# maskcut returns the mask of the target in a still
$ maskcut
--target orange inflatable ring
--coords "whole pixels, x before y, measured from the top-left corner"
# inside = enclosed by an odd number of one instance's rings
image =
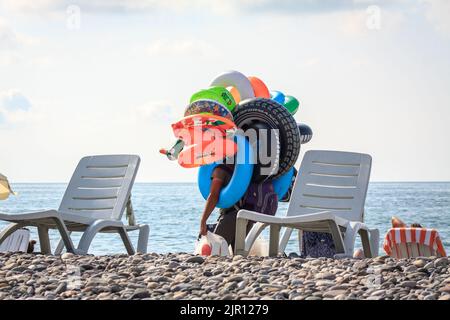
[[[254,94],[255,97],[266,98],[270,99],[270,94],[269,90],[265,84],[261,79],[251,76],[253,77],[248,77],[249,80],[253,90]],[[240,95],[238,91],[235,87],[230,88],[230,92],[235,100],[236,104],[240,102],[241,100]]]
[[[270,94],[268,89],[264,82],[260,79],[256,77],[249,77],[250,82],[254,91],[255,97],[266,98],[270,99]]]

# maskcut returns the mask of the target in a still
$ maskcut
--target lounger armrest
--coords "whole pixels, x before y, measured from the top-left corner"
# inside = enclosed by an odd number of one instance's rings
[[[269,224],[273,224],[290,225],[298,223],[307,222],[319,221],[332,220],[336,222],[336,224],[344,228],[349,224],[349,221],[343,218],[336,216],[330,211],[324,211],[311,214],[286,216],[281,217],[277,216],[273,216],[267,215],[253,211],[245,210],[239,210],[237,215],[237,219],[243,219]]]
[[[267,215],[253,211],[243,209],[238,211],[237,218],[240,219],[252,220],[253,221],[265,223],[275,223],[282,222],[283,218]]]
[[[379,250],[379,229],[370,229],[365,223],[357,221],[351,221],[348,223],[348,227],[345,234],[346,234],[344,239],[348,248],[353,247],[355,239],[358,233],[360,234],[362,239],[363,245],[370,246],[370,252],[372,257],[378,256]],[[364,233],[360,233],[361,229]],[[365,236],[367,236],[367,239],[364,239]],[[365,243],[365,241],[369,241]]]

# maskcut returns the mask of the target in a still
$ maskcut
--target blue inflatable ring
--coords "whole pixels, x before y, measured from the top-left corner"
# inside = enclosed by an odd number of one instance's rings
[[[279,200],[283,199],[283,198],[288,191],[290,186],[292,182],[292,178],[294,174],[294,168],[293,166],[290,170],[281,176],[273,180],[272,180],[274,188],[274,190],[277,195]]]
[[[227,186],[226,186],[221,190],[218,202],[215,207],[224,208],[231,208],[244,195],[250,183],[253,172],[254,154],[253,150],[248,141],[243,135],[236,135],[234,138],[237,145],[237,149],[236,162],[233,174]],[[208,165],[201,166],[198,175],[198,187],[204,199],[206,200],[210,194],[211,184],[211,178],[213,171],[220,163],[216,162]]]
[[[271,99],[277,102],[282,105],[284,105],[285,101],[285,96],[282,92],[278,91],[270,91]]]

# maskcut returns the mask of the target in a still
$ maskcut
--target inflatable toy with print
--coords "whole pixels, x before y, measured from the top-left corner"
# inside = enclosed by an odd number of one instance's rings
[[[312,130],[308,125],[297,123],[294,117],[300,106],[299,100],[280,91],[270,91],[265,83],[260,78],[253,76],[248,77],[237,71],[228,71],[220,74],[211,81],[208,88],[197,91],[192,95],[181,119],[171,126],[177,140],[172,148],[159,150],[171,160],[177,160],[182,167],[189,168],[199,167],[198,182],[202,195],[206,199],[209,193],[212,172],[217,165],[231,159],[234,163],[233,175],[229,183],[222,191],[217,206],[221,208],[230,207],[243,196],[250,182],[261,183],[272,179],[280,200],[285,195],[290,186],[295,171],[294,166],[300,152],[300,145],[309,142],[312,137]]]

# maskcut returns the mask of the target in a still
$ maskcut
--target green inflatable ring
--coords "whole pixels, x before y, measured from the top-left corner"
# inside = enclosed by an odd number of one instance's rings
[[[284,105],[293,116],[297,111],[298,109],[300,104],[298,100],[294,97],[292,96],[286,95]]]
[[[211,100],[215,101],[229,109],[227,110],[233,111],[236,105],[236,102],[231,94],[226,88],[218,86],[214,86],[207,89],[201,90],[195,93],[191,96],[190,103],[200,100]]]

